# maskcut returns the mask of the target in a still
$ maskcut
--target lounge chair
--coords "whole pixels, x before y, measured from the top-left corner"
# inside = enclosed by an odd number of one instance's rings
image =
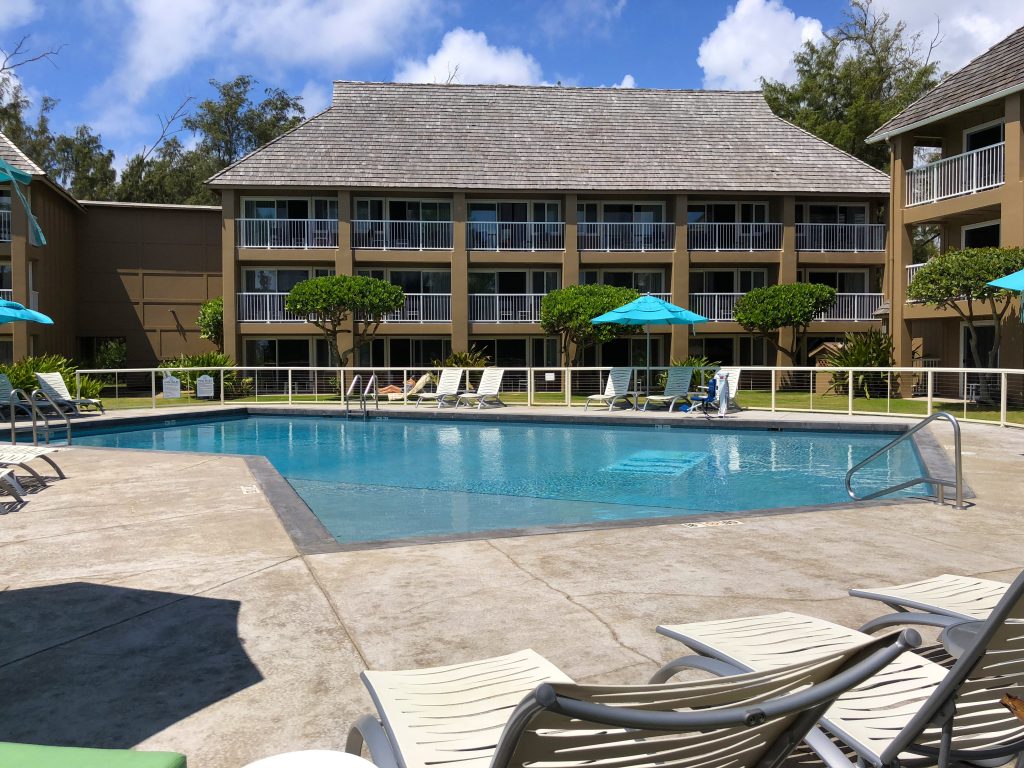
[[[14,475],[14,467],[0,468],[0,483],[11,496],[19,503],[24,502],[23,494],[24,490]]]
[[[861,632],[870,633],[884,627],[908,624],[926,624],[944,629],[957,623],[987,619],[1009,587],[1008,583],[951,574],[945,574],[921,581],[888,587],[849,590],[851,596],[880,601],[892,608],[894,613],[884,615],[870,621],[861,628]]]
[[[693,375],[693,367],[686,367],[675,366],[669,368],[663,394],[647,395],[643,408],[645,412],[652,403],[657,405],[666,404],[669,411],[674,410],[679,400],[688,400],[689,390]]]
[[[438,409],[449,400],[456,404],[463,373],[463,368],[443,368],[436,390],[432,392],[419,392],[414,395],[417,399],[416,408],[424,401],[436,401]]]
[[[399,401],[403,401],[410,397],[418,394],[429,382],[431,377],[429,373],[423,375],[410,387],[403,392],[395,393],[396,392],[378,393],[378,397],[382,394],[386,394],[386,398],[388,402]]]
[[[728,394],[729,400],[727,405],[728,409],[735,409],[739,410],[739,406],[736,402],[736,397],[739,389],[741,372],[741,368],[735,367],[721,367],[715,376],[724,377],[728,384]]]
[[[100,399],[84,398],[72,398],[65,382],[61,374],[57,372],[47,373],[40,373],[35,373],[41,391],[46,395],[62,410],[70,410],[77,414],[81,413],[81,407],[91,407],[99,409],[102,414],[106,412]]]
[[[478,410],[488,403],[502,407],[506,405],[500,398],[499,392],[504,374],[504,369],[494,368],[484,368],[484,370],[479,384],[475,392],[464,392],[459,395],[456,402],[456,408],[463,403],[467,405],[475,404]]]
[[[362,676],[380,716],[362,716],[350,730],[345,751],[359,755],[365,740],[372,762],[380,768],[513,768],[540,765],[550,768],[625,768],[643,765],[685,766],[689,768],[777,767],[840,692],[847,691],[917,642],[912,630],[898,640],[874,638],[826,658],[782,669],[717,680],[653,686],[574,685],[563,673],[533,651],[453,666],[396,672],[365,672]]]
[[[979,623],[951,670],[913,653],[906,654],[873,678],[837,700],[820,723],[856,753],[859,763],[875,766],[937,765],[942,768],[961,762],[998,765],[1024,752],[1024,723],[999,702],[1006,692],[1019,694],[1024,683],[1024,573],[1015,580],[985,622]],[[699,653],[669,662],[651,680],[662,683],[680,669],[695,668],[721,675],[772,668],[799,662],[861,642],[869,635],[811,617],[790,613],[662,627],[657,631],[682,642]],[[851,761],[820,730],[809,733],[807,742],[831,768],[852,766]]]
[[[59,479],[65,479],[66,475],[50,456],[58,451],[54,448],[22,445],[0,445],[0,468],[20,468],[27,472],[41,485],[45,485],[46,481],[28,462],[36,459],[40,459],[48,464],[56,472]]]
[[[613,410],[616,400],[624,400],[628,403],[631,397],[635,397],[636,393],[629,389],[634,370],[629,367],[615,367],[610,370],[603,394],[590,395],[586,398],[584,410],[588,410],[590,404],[595,401],[608,404],[608,411]]]
[[[6,374],[0,374],[0,411],[6,411],[10,412],[12,408],[11,396],[14,388],[9,378]],[[32,413],[28,405],[23,400],[17,400],[13,405],[14,409],[23,411],[27,416],[31,417]],[[16,414],[11,413],[12,421]]]

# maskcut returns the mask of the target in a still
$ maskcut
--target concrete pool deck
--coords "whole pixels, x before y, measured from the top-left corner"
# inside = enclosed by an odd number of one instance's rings
[[[851,505],[816,511],[750,517],[730,526],[657,525],[309,555],[299,554],[243,458],[72,448],[58,456],[69,477],[29,495],[28,504],[0,516],[0,740],[177,750],[187,754],[191,768],[234,768],[259,757],[298,748],[342,748],[349,724],[372,706],[357,676],[363,668],[404,668],[457,662],[533,647],[579,681],[640,683],[681,648],[653,631],[657,624],[795,610],[856,626],[879,612],[872,604],[846,597],[848,587],[898,583],[950,571],[1008,580],[1024,568],[1020,509],[1024,456],[1024,431],[964,423],[964,474],[977,496],[966,511],[919,502]],[[818,422],[817,415],[754,413],[759,418]],[[931,429],[939,446],[950,444],[948,425]]]

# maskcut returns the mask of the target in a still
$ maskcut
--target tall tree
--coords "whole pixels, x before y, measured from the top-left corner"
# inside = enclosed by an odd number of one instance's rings
[[[835,304],[837,292],[829,286],[810,283],[793,283],[772,285],[754,289],[738,298],[734,310],[734,318],[744,329],[765,339],[776,349],[787,356],[791,365],[798,365],[798,353],[808,325],[816,318]],[[778,332],[785,327],[792,330],[790,346],[783,347],[778,340]]]
[[[884,170],[888,167],[888,148],[883,144],[867,144],[865,139],[885,122],[937,84],[938,66],[930,57],[938,40],[938,35],[925,50],[919,35],[909,33],[903,21],[893,21],[887,12],[876,12],[870,0],[852,0],[843,22],[820,42],[808,41],[794,56],[798,82],[791,85],[762,78],[765,99],[776,114],[874,166]]]

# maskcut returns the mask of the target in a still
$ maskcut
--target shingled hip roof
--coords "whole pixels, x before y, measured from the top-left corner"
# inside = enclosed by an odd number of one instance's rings
[[[16,169],[35,176],[44,176],[44,171],[30,159],[4,134],[0,131],[0,157]]]
[[[564,190],[583,191],[697,191],[789,193],[888,194],[889,177],[848,154],[775,116],[759,92],[685,91],[514,86],[371,83],[336,81],[332,106],[213,176],[208,183],[216,187],[341,187],[394,189]]]
[[[944,117],[1024,89],[1024,27],[1021,27],[959,70],[946,77],[938,85],[888,121],[867,138],[867,142],[877,142]]]

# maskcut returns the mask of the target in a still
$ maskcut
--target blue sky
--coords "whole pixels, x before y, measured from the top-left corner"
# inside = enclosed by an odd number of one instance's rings
[[[337,0],[72,0],[0,0],[0,47],[8,50],[25,34],[32,50],[64,45],[52,63],[36,63],[17,71],[18,77],[33,100],[47,94],[61,100],[52,118],[56,130],[69,131],[79,123],[89,124],[118,154],[118,163],[160,134],[157,115],[171,113],[184,98],[210,96],[209,78],[228,79],[245,72],[263,83],[303,95],[308,115],[327,105],[332,79],[443,81],[454,71],[456,81],[671,88],[755,88],[760,76],[792,79],[791,57],[803,40],[816,38],[839,22],[846,3],[835,0],[736,0],[732,2],[681,0]],[[938,16],[942,39],[935,54],[945,70],[955,69],[1024,23],[1024,3],[1004,0],[875,0],[875,5],[931,40]]]

